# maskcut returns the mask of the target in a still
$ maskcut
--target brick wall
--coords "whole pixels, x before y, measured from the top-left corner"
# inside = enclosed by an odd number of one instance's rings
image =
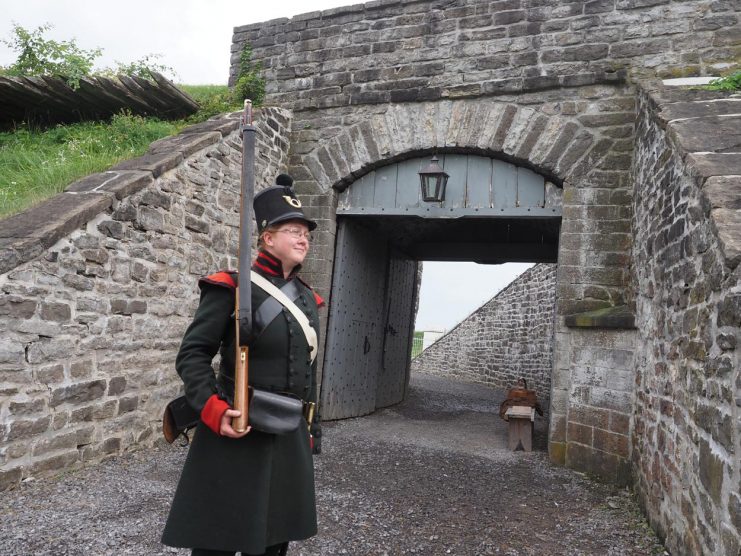
[[[547,409],[550,395],[552,363],[553,329],[555,306],[555,283],[556,265],[542,264],[530,268],[503,290],[461,322],[412,361],[412,371],[457,377],[468,381],[486,383],[501,389],[514,387],[518,378],[523,377],[527,379],[529,388],[536,390],[542,406]]]
[[[235,118],[224,118],[192,126],[180,135],[153,143],[148,154],[72,184],[67,191],[17,216],[0,221],[0,326],[4,330],[0,343],[0,490],[17,484],[20,480],[91,462],[132,447],[151,444],[159,435],[163,405],[181,391],[181,383],[174,369],[175,353],[198,302],[197,278],[220,268],[235,267],[242,146]],[[273,108],[263,110],[257,119],[259,156],[256,161],[257,187],[265,187],[285,166],[290,112]]]

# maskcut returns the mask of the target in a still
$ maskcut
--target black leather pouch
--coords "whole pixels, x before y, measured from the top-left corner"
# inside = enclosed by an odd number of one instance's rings
[[[257,389],[251,389],[248,418],[249,425],[259,431],[272,434],[284,434],[295,431],[303,420],[303,402],[299,399],[289,396]]]

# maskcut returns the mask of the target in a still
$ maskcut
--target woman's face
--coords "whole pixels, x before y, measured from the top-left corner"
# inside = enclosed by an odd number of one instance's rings
[[[296,266],[303,263],[309,248],[309,230],[307,225],[301,221],[296,220],[278,224],[278,230],[267,232],[264,237],[265,245],[268,251],[282,262],[284,271],[289,272]]]

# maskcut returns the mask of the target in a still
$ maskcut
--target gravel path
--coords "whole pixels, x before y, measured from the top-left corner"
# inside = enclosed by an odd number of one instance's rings
[[[323,454],[315,460],[320,526],[318,537],[292,545],[291,556],[376,555],[418,554],[423,555],[657,555],[666,553],[644,521],[628,492],[590,481],[582,475],[550,464],[546,452],[546,424],[538,421],[532,454],[506,450],[506,427],[496,414],[503,393],[481,386],[422,375],[414,375],[408,401],[364,418],[325,424]],[[0,555],[153,555],[190,553],[160,545],[158,539],[185,455],[185,449],[162,445],[148,450],[125,454],[91,467],[49,479],[31,481],[0,496]]]

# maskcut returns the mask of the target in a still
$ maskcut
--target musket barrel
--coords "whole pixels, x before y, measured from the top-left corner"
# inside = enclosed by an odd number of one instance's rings
[[[254,167],[255,157],[255,128],[252,124],[252,102],[245,99],[242,127],[242,159],[238,264],[239,277],[235,311],[235,323],[236,343],[234,408],[242,413],[231,421],[234,431],[242,432],[246,430],[248,422],[248,343],[251,337],[252,327],[251,283],[250,278],[252,232],[252,206],[254,197],[255,175]]]

